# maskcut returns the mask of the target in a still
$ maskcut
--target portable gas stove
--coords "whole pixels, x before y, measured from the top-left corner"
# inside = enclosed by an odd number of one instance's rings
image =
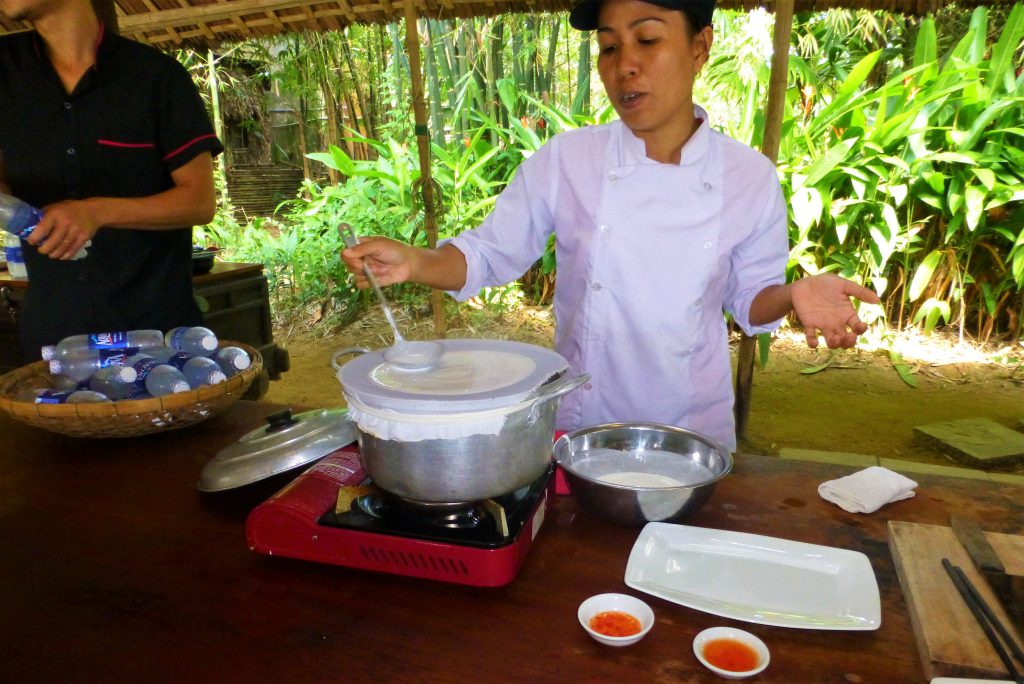
[[[330,454],[250,513],[245,527],[250,548],[257,552],[357,568],[476,586],[500,586],[513,581],[544,519],[548,497],[554,490],[554,464],[537,481],[512,493],[482,502],[459,504],[428,504],[408,501],[381,491],[356,497],[347,512],[335,512],[341,488],[361,485],[367,480],[354,446]]]

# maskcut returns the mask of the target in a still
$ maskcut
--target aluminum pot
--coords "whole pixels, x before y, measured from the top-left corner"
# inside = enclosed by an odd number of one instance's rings
[[[507,416],[498,434],[478,434],[449,439],[433,439],[410,442],[381,439],[360,430],[359,442],[362,462],[368,475],[382,489],[406,498],[428,502],[458,502],[483,500],[511,492],[531,483],[541,476],[550,463],[558,398],[586,382],[590,376],[583,375],[571,378],[559,378],[542,387],[536,398],[523,403]]]
[[[569,377],[563,374],[542,385],[528,397],[503,408],[504,418],[497,433],[469,434],[452,438],[422,439],[411,441],[383,438],[359,428],[359,442],[361,459],[367,475],[383,490],[411,500],[440,503],[478,501],[509,493],[533,482],[542,475],[551,462],[558,399],[588,381],[589,375]],[[461,414],[456,411],[448,416],[454,424],[474,413]],[[340,354],[364,351],[348,348],[334,354],[335,363]]]

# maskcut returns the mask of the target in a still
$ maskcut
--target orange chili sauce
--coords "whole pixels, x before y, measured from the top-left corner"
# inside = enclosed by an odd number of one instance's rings
[[[721,669],[733,672],[745,672],[756,668],[759,661],[758,653],[750,646],[734,639],[726,638],[720,638],[709,641],[703,648],[703,657],[711,664]]]
[[[641,622],[635,617],[625,612],[612,610],[600,612],[590,619],[589,624],[591,629],[606,636],[615,637],[623,637],[635,635],[642,630]]]

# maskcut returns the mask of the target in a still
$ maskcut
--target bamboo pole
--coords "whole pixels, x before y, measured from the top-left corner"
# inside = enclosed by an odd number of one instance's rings
[[[213,50],[207,48],[207,64],[209,76],[209,85],[211,100],[212,117],[216,135],[219,140],[225,141],[219,94],[220,87],[217,72],[217,64]],[[219,154],[215,162],[222,181],[220,193],[222,206],[227,206],[229,202],[229,197],[227,181],[226,154]]]
[[[416,135],[421,173],[420,177],[424,215],[424,227],[426,234],[428,247],[435,248],[437,243],[437,228],[435,218],[435,200],[430,161],[430,142],[425,103],[420,58],[420,45],[416,11],[412,0],[404,0],[404,12],[406,27],[406,51],[408,55],[412,89],[412,100]],[[444,338],[446,330],[446,323],[443,308],[443,293],[435,288],[431,295],[435,334],[439,338]]]
[[[771,71],[767,101],[765,128],[761,148],[762,153],[774,163],[778,157],[786,89],[788,82],[788,66],[794,8],[794,0],[776,0]],[[737,440],[746,439],[746,434],[752,397],[753,368],[756,351],[756,338],[743,334],[739,345],[735,385],[735,399],[734,412]]]

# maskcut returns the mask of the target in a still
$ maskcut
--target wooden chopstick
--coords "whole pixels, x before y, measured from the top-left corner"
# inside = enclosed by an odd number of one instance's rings
[[[1011,679],[1018,684],[1024,684],[1024,677],[1013,663],[1013,659],[1003,642],[1010,647],[1016,657],[1024,664],[1024,654],[971,582],[959,566],[955,566],[946,558],[942,558],[942,564],[969,609],[1006,668]]]

